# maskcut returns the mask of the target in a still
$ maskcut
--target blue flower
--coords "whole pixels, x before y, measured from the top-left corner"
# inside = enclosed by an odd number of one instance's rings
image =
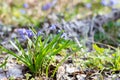
[[[101,4],[104,6],[108,6],[109,4],[109,0],[101,0]]]
[[[101,4],[104,6],[113,6],[117,4],[118,4],[118,0],[101,0]]]
[[[29,37],[33,37],[34,35],[32,31],[33,30],[26,30],[26,35]]]
[[[24,3],[23,6],[24,8],[28,8],[30,6],[26,3]]]
[[[26,30],[24,29],[17,29],[16,31],[20,36],[22,39],[26,39],[25,34]]]
[[[37,32],[37,36],[39,36],[43,33],[42,32],[41,30]]]
[[[53,24],[50,26],[50,30],[55,30],[56,29],[56,25]]]
[[[114,5],[118,4],[118,0],[110,0],[110,5]]]
[[[51,8],[56,4],[58,0],[53,0],[53,1],[42,6],[42,10],[47,10]]]
[[[30,38],[34,36],[33,32],[31,31],[33,30],[26,29],[22,28],[24,29],[17,29],[17,33],[22,37],[20,38],[26,39],[25,35],[26,36],[28,36]]]
[[[26,29],[17,29],[17,32],[21,35],[25,34],[26,33]]]
[[[61,36],[61,38],[67,39],[68,37],[66,33],[63,33]]]
[[[45,4],[47,5],[42,6],[42,10],[47,10],[51,8],[52,6],[52,4],[50,3]]]
[[[91,3],[89,3],[85,4],[86,7],[90,9],[92,7]]]

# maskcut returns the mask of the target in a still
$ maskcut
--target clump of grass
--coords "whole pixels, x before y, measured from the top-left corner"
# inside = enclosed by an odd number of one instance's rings
[[[18,52],[19,53],[12,52],[14,51],[9,50],[2,46],[0,46],[0,50],[2,50],[2,51],[7,53],[13,56],[23,63],[26,67],[28,67],[32,74],[35,75],[39,75],[37,74],[41,75],[46,74],[47,78],[48,77],[48,73],[50,65],[51,65],[54,58],[56,54],[57,54],[63,49],[70,47],[70,45],[69,40],[63,40],[65,39],[61,38],[61,34],[59,34],[55,36],[50,37],[52,36],[46,37],[44,41],[42,41],[42,36],[36,36],[32,39],[31,39],[27,37],[28,40],[27,49],[24,49],[21,45],[18,40],[16,40],[16,44],[11,41],[10,41],[13,46],[15,47]],[[53,75],[54,77],[55,71],[56,71],[58,67],[61,63],[60,61],[60,64],[59,63],[55,69],[54,69],[52,77]],[[66,57],[61,61],[63,62],[67,57]]]

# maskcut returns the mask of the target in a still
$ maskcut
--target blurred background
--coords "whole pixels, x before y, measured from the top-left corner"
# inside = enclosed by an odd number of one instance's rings
[[[91,16],[98,14],[103,14],[107,13],[111,11],[111,9],[116,8],[120,8],[120,1],[118,0],[0,0],[0,23],[7,24],[18,25],[20,26],[28,24],[35,24],[39,23],[39,22],[44,20],[44,18],[50,14],[55,13],[53,14],[64,16],[64,19],[68,21],[74,18],[78,19],[82,19],[86,17]]]

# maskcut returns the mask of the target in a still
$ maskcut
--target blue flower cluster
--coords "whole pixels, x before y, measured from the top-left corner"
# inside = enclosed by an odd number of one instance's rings
[[[43,33],[42,30],[39,30],[36,34],[33,33],[33,31],[29,29],[21,28],[20,29],[16,29],[15,32],[17,32],[20,35],[20,38],[24,39],[25,40],[27,39],[27,37],[32,38],[35,34],[37,36],[43,35]],[[67,34],[60,30],[58,30],[56,34],[58,34],[62,32],[62,35],[61,36],[62,38],[67,39]],[[49,27],[49,30],[53,30],[53,31],[56,31],[57,30],[57,26],[55,24],[53,24]],[[28,36],[26,37],[26,36]]]
[[[52,2],[50,2],[42,6],[42,10],[47,10],[53,7],[57,2],[57,0],[52,0]]]
[[[118,4],[120,4],[120,1],[118,0],[101,0],[100,3],[101,5],[109,7],[112,7]],[[88,3],[84,4],[86,8],[90,9],[92,7],[92,3]]]
[[[24,8],[29,8],[29,4],[25,3],[23,5]]]
[[[22,28],[24,29],[17,29],[17,33],[19,34],[22,39],[27,39],[25,36],[25,35],[29,37],[30,38],[34,36],[34,32],[33,34],[32,30],[26,29]]]
[[[16,30],[16,31],[20,36],[22,39],[26,40],[27,39],[26,36],[29,36],[27,37],[32,38],[34,35],[33,31],[29,29],[21,28],[19,29]],[[52,24],[49,29],[52,30],[56,30],[56,25]],[[41,30],[39,30],[36,35],[37,36],[38,36],[43,34]]]
[[[85,6],[86,8],[90,9],[92,6],[92,4],[90,3],[86,3]]]
[[[119,2],[118,1],[120,0],[101,0],[101,4],[104,6],[112,6],[118,4]]]

